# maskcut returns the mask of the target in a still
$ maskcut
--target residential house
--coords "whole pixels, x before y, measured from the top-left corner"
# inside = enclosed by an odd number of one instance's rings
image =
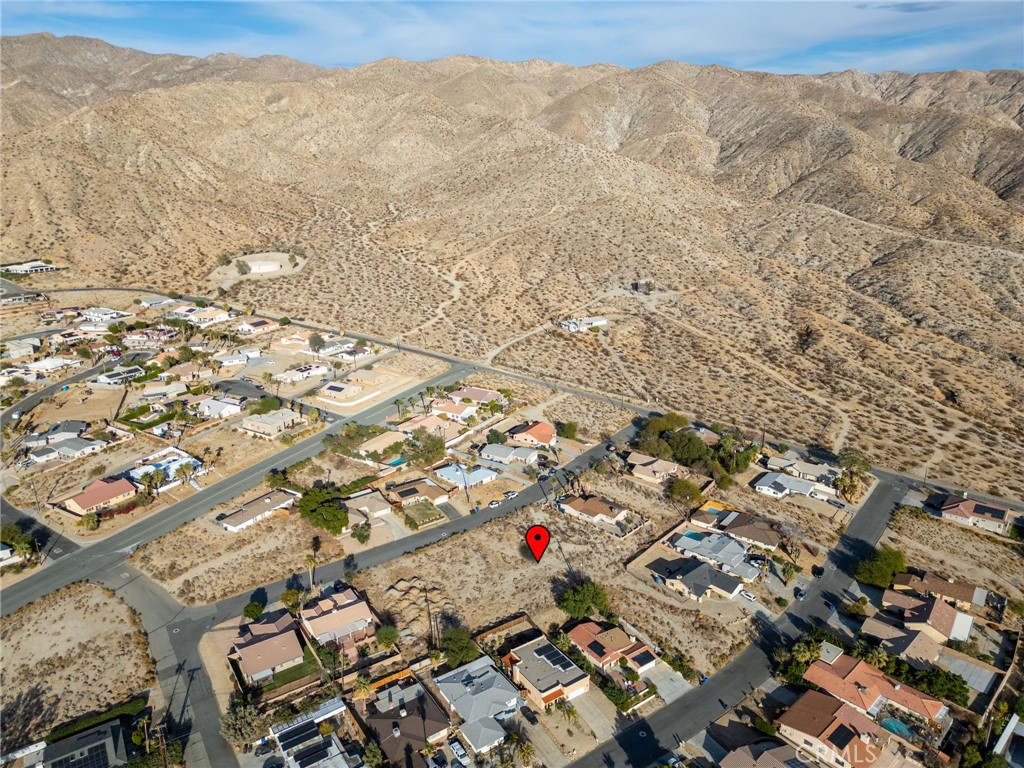
[[[42,753],[41,762],[34,764],[41,768],[91,768],[95,766],[104,766],[112,768],[127,765],[129,757],[126,742],[127,731],[118,717],[104,723],[46,745]]]
[[[202,328],[229,321],[232,318],[229,312],[216,307],[200,308],[196,307],[192,312],[187,313],[186,321],[195,326]]]
[[[107,442],[78,437],[73,437],[37,450],[30,453],[30,458],[37,463],[42,463],[38,457],[42,455],[48,457],[44,460],[55,458],[65,461],[69,461],[102,451]]]
[[[155,297],[141,300],[140,305],[145,309],[155,308],[168,306],[173,306],[179,302],[177,299],[167,298],[156,296]]]
[[[600,316],[594,316],[592,317],[587,317],[562,321],[559,324],[562,328],[572,333],[580,333],[607,326],[608,322],[607,318]]]
[[[98,375],[94,380],[96,384],[111,386],[124,386],[135,379],[145,375],[146,371],[141,366],[118,366],[110,371]]]
[[[464,465],[457,463],[452,463],[434,470],[434,474],[444,481],[459,488],[468,488],[475,487],[489,483],[497,479],[500,475],[492,469],[482,466],[475,466],[467,469]]]
[[[263,414],[255,414],[244,417],[239,428],[243,432],[267,439],[274,439],[295,426],[306,422],[305,418],[297,412],[286,409],[279,409]]]
[[[364,720],[369,731],[378,743],[392,768],[424,768],[423,760],[418,753],[429,744],[440,744],[447,735],[450,724],[449,718],[441,707],[425,690],[422,685],[413,679],[402,684],[395,684],[377,692],[376,698],[371,702]]]
[[[397,431],[386,431],[369,439],[355,448],[355,452],[363,456],[367,456],[374,453],[382,455],[394,446],[398,445],[406,441],[407,435]]]
[[[799,459],[786,457],[771,457],[766,462],[767,468],[773,472],[781,472],[794,477],[816,483],[831,485],[843,474],[839,468],[831,465],[806,462]]]
[[[533,423],[519,425],[509,430],[508,434],[510,438],[524,445],[532,447],[549,447],[557,442],[556,429],[552,426],[544,422],[531,422]]]
[[[934,496],[928,499],[927,505],[937,510],[941,518],[963,525],[978,528],[1001,535],[1007,535],[1011,522],[1011,514],[1007,508],[991,503],[950,494]]]
[[[255,318],[237,326],[235,330],[239,335],[257,335],[272,332],[280,328],[280,324],[277,320],[259,318]]]
[[[476,416],[477,411],[477,406],[467,403],[457,403],[444,399],[436,399],[430,403],[430,414],[463,422]]]
[[[82,492],[67,499],[64,503],[64,508],[72,514],[80,517],[90,513],[99,512],[116,506],[133,498],[137,492],[136,487],[128,479],[120,478],[110,480],[101,478],[87,485]]]
[[[704,426],[694,425],[685,429],[682,431],[694,433],[703,443],[709,447],[715,447],[721,442],[721,436],[717,433]]]
[[[658,658],[647,644],[628,635],[622,628],[615,626],[606,628],[592,621],[587,621],[576,626],[568,632],[569,639],[594,666],[606,671],[621,665],[621,660],[625,659],[628,666],[640,675],[654,668]]]
[[[0,307],[15,307],[31,303],[43,299],[43,295],[37,291],[26,290],[14,282],[6,279],[0,278]]]
[[[931,594],[942,598],[962,610],[968,610],[972,607],[983,608],[986,604],[988,596],[987,590],[969,583],[944,578],[934,573],[926,572],[921,576],[911,573],[902,573],[895,576],[893,582],[893,590],[914,592],[927,595]]]
[[[544,709],[560,700],[568,701],[586,693],[590,687],[590,677],[542,635],[515,648],[504,658],[504,662],[511,668],[513,681],[523,689],[527,699],[540,709]]]
[[[252,360],[263,357],[260,349],[256,347],[250,348],[240,349],[236,352],[232,353],[224,353],[214,356],[212,359],[220,364],[222,368],[242,365],[246,365]]]
[[[453,445],[461,440],[466,427],[457,421],[447,421],[435,415],[429,415],[419,414],[397,425],[396,429],[408,435],[412,435],[417,429],[423,429],[429,434],[441,436],[445,443],[446,447]]]
[[[680,558],[670,561],[662,558],[651,562],[647,567],[656,583],[700,603],[707,597],[720,597],[732,600],[742,590],[744,582],[717,569],[707,563],[690,558]]]
[[[693,525],[723,532],[744,543],[771,551],[775,551],[783,539],[770,522],[718,502],[709,501],[704,503],[690,521]]]
[[[536,449],[521,446],[517,447],[499,444],[487,444],[480,451],[481,459],[509,465],[516,462],[532,465],[537,463],[539,455]]]
[[[135,330],[123,335],[120,340],[129,349],[158,348],[175,338],[178,333],[177,329],[161,326],[160,327]]]
[[[204,473],[202,462],[181,449],[173,447],[167,447],[136,462],[135,467],[128,472],[130,479],[137,485],[144,485],[143,478],[152,473],[158,473],[162,478],[162,482],[157,491],[162,492],[170,489],[182,483],[178,474],[180,467],[188,467],[188,471],[197,476]]]
[[[158,374],[157,378],[163,381],[169,381],[175,377],[179,380],[185,382],[193,382],[212,378],[214,374],[213,369],[193,362],[188,362],[175,365]]]
[[[246,502],[236,510],[220,520],[226,531],[236,533],[276,513],[282,513],[293,507],[300,494],[286,489],[278,489],[269,492]]]
[[[776,472],[770,472],[762,475],[754,484],[754,491],[778,499],[791,495],[801,495],[821,500],[836,499],[836,490],[823,484]]]
[[[0,369],[0,386],[6,386],[14,381],[18,377],[27,383],[36,381],[40,378],[39,374],[25,367],[11,367]]]
[[[708,534],[695,533],[687,531],[673,535],[668,542],[669,546],[684,555],[710,564],[746,582],[754,581],[760,574],[760,570],[757,566],[746,561],[748,546],[726,535],[716,533]]]
[[[391,376],[388,372],[361,369],[357,369],[346,376],[346,380],[351,383],[356,384],[373,387],[378,387],[387,383],[391,380]]]
[[[323,402],[330,404],[341,405],[350,403],[357,396],[363,392],[362,386],[339,381],[330,381],[322,386],[317,392],[317,399]]]
[[[386,491],[401,508],[423,502],[428,502],[436,505],[446,503],[449,498],[448,492],[427,478],[410,480],[394,486]]]
[[[908,630],[924,632],[938,643],[944,643],[950,640],[965,641],[969,639],[974,620],[970,615],[960,612],[941,599],[934,596],[922,599],[921,604],[904,611],[903,618],[904,625]]]
[[[82,366],[83,360],[79,358],[53,357],[49,357],[39,360],[26,363],[23,365],[30,370],[41,374],[46,375],[70,368],[76,368]]]
[[[370,346],[361,344],[346,344],[336,348],[338,351],[332,351],[330,355],[351,362],[373,355],[373,350]]]
[[[22,339],[11,339],[4,342],[4,349],[1,357],[7,359],[16,359],[32,356],[41,346],[41,342],[39,338],[30,337]]]
[[[925,670],[935,667],[942,649],[941,644],[935,641],[930,635],[920,631],[910,631],[884,619],[880,613],[865,620],[861,627],[861,637],[873,638],[886,653],[899,657],[917,670]]]
[[[36,260],[18,264],[4,265],[1,270],[15,274],[31,274],[55,271],[57,268],[51,264]]]
[[[318,364],[305,364],[296,368],[274,375],[274,380],[292,384],[312,378],[321,377],[330,372],[326,366]]]
[[[81,315],[84,319],[94,323],[98,323],[109,324],[119,320],[136,316],[132,313],[103,307],[90,307],[82,310]]]
[[[878,760],[887,753],[888,733],[860,711],[838,699],[817,691],[807,691],[777,720],[778,736],[799,749],[805,758],[833,768],[882,768],[893,768],[900,765],[888,759]]]
[[[672,462],[656,458],[634,451],[627,456],[626,462],[630,467],[630,473],[636,478],[659,485],[670,479],[678,476],[681,469],[679,465]]]
[[[308,350],[308,340],[318,332],[310,330],[297,330],[289,334],[282,337],[274,342],[272,346],[278,346],[286,348],[304,347]],[[321,337],[327,340],[329,334],[320,333]]]
[[[323,597],[311,606],[299,612],[300,622],[303,632],[310,640],[322,645],[332,644],[346,655],[351,663],[358,659],[357,645],[375,638],[377,622],[366,601],[359,596],[351,586]]]
[[[866,662],[845,654],[839,654],[831,663],[818,659],[809,666],[803,677],[808,682],[873,718],[887,705],[917,715],[930,721],[942,723],[948,719],[948,708],[939,700],[908,685],[900,683]]]
[[[355,510],[363,514],[369,519],[378,518],[393,510],[392,504],[377,490],[368,490],[344,499],[346,506],[350,511]]]
[[[463,738],[474,753],[478,755],[484,754],[505,741],[508,735],[501,725],[502,721],[514,716],[523,704],[518,688],[499,672],[489,657],[482,656],[476,660],[436,678],[435,682],[443,702],[463,720],[459,728]]]
[[[602,523],[613,526],[625,521],[631,514],[630,510],[620,507],[608,500],[598,496],[581,497],[571,494],[558,504],[559,510],[580,520],[591,523]]]
[[[303,650],[296,632],[296,622],[286,610],[280,610],[265,615],[259,619],[242,625],[229,657],[236,660],[246,681],[251,684],[260,684],[272,679],[274,674],[303,663]]]
[[[475,405],[479,406],[487,403],[496,402],[502,404],[506,403],[505,397],[498,392],[492,390],[474,387],[464,387],[448,393],[448,397],[455,402],[469,401]]]
[[[311,712],[301,714],[287,722],[271,725],[269,729],[270,738],[274,740],[281,751],[285,768],[362,768],[363,762],[359,756],[347,752],[335,733],[322,735],[319,729],[320,724],[345,713],[346,707],[342,697],[338,696],[327,700]]]
[[[16,564],[25,560],[22,556],[14,554],[14,549],[6,544],[0,543],[0,568],[2,568]]]
[[[718,764],[720,768],[813,768],[814,764],[801,759],[801,752],[789,744],[781,745],[773,741],[767,740],[739,747],[726,754]]]
[[[219,419],[228,418],[241,414],[245,398],[222,395],[204,399],[195,405],[196,413],[206,419]]]
[[[88,428],[88,422],[77,420],[65,420],[54,424],[44,431],[33,433],[24,438],[23,443],[25,447],[36,447],[54,444],[73,438],[78,437]]]

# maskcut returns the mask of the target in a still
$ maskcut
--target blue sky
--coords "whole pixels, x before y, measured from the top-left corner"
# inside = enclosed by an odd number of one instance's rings
[[[391,56],[421,61],[461,53],[507,60],[544,59],[579,65],[604,62],[633,67],[667,59],[784,73],[809,73],[853,69],[869,71],[1024,68],[1024,2],[842,2],[838,0],[811,2],[635,2],[588,0],[584,2],[412,2],[404,0],[317,2],[137,2],[130,0],[96,0],[9,2],[0,3],[0,20],[5,35],[47,31],[59,35],[83,35],[150,52],[196,55],[231,52],[251,56],[278,54],[325,66],[352,66]]]

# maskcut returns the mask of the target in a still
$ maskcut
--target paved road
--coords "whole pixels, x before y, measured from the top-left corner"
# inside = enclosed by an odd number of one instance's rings
[[[18,509],[0,497],[0,523],[14,523],[23,532],[32,536],[35,540],[40,552],[50,559],[55,560],[68,556],[78,551],[82,548],[71,539],[64,537],[61,531],[48,526],[31,515]]]
[[[882,473],[883,477],[850,523],[846,532],[831,555],[823,576],[809,585],[807,599],[796,603],[774,624],[764,625],[758,638],[708,681],[647,717],[616,734],[613,740],[605,743],[572,764],[572,768],[609,768],[628,765],[634,768],[644,768],[702,730],[771,677],[771,652],[778,647],[790,644],[811,625],[824,623],[830,615],[824,601],[839,605],[844,591],[851,586],[853,566],[870,553],[885,530],[891,513],[910,487],[907,479]]]

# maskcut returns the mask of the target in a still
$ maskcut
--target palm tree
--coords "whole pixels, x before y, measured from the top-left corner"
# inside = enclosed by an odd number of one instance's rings
[[[316,555],[312,553],[306,556],[305,561],[308,569],[309,577],[309,591],[313,592],[313,575],[316,562]]]
[[[519,745],[518,752],[518,756],[520,764],[525,767],[531,766],[535,762],[537,755],[535,747],[529,741],[525,741]]]
[[[571,642],[567,635],[564,631],[560,631],[553,639],[553,644],[564,653],[568,652],[571,647]]]
[[[403,413],[402,409],[403,405],[401,399],[396,399],[394,402],[398,410],[398,417],[401,421]]]
[[[427,757],[430,758],[434,757],[437,753],[437,748],[434,744],[428,743],[422,750],[422,754]]]
[[[272,374],[268,371],[261,374],[261,379],[264,384],[265,385],[269,386],[273,380]]]
[[[514,762],[512,754],[507,749],[502,749],[500,753],[498,764],[500,768],[514,768]]]
[[[175,469],[175,479],[179,481],[183,484],[187,484],[191,478],[193,471],[192,465],[188,463],[182,463]]]
[[[579,725],[579,715],[575,705],[567,702],[562,709],[563,716],[564,716],[570,725]]]
[[[364,702],[363,707],[365,713],[365,701],[371,697],[373,693],[373,687],[369,678],[361,675],[356,680],[352,699]]]
[[[808,663],[819,658],[820,650],[814,643],[798,642],[792,646],[792,656],[797,662],[804,663]]]

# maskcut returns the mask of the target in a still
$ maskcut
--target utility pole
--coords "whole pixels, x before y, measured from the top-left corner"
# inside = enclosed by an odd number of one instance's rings
[[[163,768],[170,768],[164,737],[164,727],[162,723],[154,726],[154,730],[157,738],[161,756],[161,760]]]

